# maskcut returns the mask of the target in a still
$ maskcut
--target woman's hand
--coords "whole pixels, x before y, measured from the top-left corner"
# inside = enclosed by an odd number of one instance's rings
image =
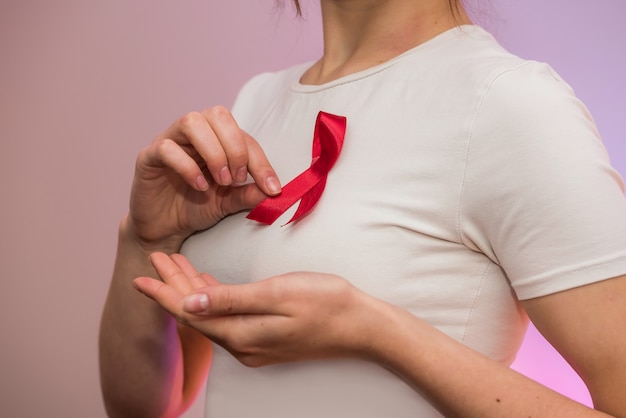
[[[229,111],[222,107],[216,107],[200,112],[193,112],[184,116],[173,124],[138,155],[130,202],[130,212],[126,222],[126,227],[146,249],[155,248],[176,251],[184,239],[196,231],[211,227],[229,214],[254,207],[266,196],[280,193],[280,185],[277,176],[258,143],[249,135],[240,129]],[[254,183],[243,185],[249,174],[254,178]]]
[[[207,274],[199,274],[183,256],[176,254],[170,257],[162,253],[153,253],[150,259],[163,281],[145,277],[138,278],[133,282],[136,288],[159,303],[182,323],[194,328],[226,349],[242,363],[249,366],[259,366],[276,363],[335,357],[368,357],[367,348],[371,346],[372,330],[381,316],[377,314],[385,305],[359,291],[345,280],[335,275],[312,273],[291,273],[273,277],[262,281],[243,285],[221,285],[212,277]]]

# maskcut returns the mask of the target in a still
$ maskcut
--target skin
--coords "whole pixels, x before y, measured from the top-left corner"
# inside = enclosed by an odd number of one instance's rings
[[[138,155],[129,213],[120,223],[118,253],[101,325],[100,344],[101,383],[106,407],[110,417],[171,417],[180,415],[193,401],[209,370],[212,341],[226,348],[244,364],[252,367],[322,358],[362,358],[393,370],[431,400],[446,416],[473,417],[562,417],[612,416],[626,416],[626,355],[626,334],[616,329],[626,316],[626,303],[618,295],[626,295],[626,276],[522,302],[532,321],[582,377],[591,392],[596,411],[585,407],[465,347],[404,310],[364,294],[339,276],[309,272],[295,272],[244,285],[223,285],[207,274],[199,274],[178,252],[184,240],[195,231],[211,227],[227,215],[256,206],[265,196],[280,193],[278,178],[257,142],[238,127],[228,110],[218,107],[186,115],[171,125]],[[447,0],[322,0],[325,48],[323,57],[306,72],[301,82],[317,85],[383,62],[468,19],[464,12],[452,17]],[[248,172],[255,182],[239,187]]]
[[[182,323],[194,328],[225,348],[242,363],[253,368],[270,364],[326,358],[358,358],[376,362],[395,371],[420,388],[445,415],[451,417],[505,417],[509,416],[554,417],[581,417],[610,416],[599,411],[625,417],[626,405],[622,395],[625,372],[623,354],[626,342],[614,326],[622,318],[626,308],[614,295],[626,293],[626,276],[523,302],[534,322],[577,370],[588,385],[598,410],[591,410],[460,344],[404,310],[364,294],[341,277],[325,274],[306,272],[289,273],[246,285],[221,285],[209,274],[199,274],[182,255],[151,254],[151,260],[163,281],[141,276],[133,282],[136,288],[159,303]]]
[[[280,193],[280,182],[257,142],[239,128],[227,109],[216,107],[204,111],[187,114],[174,123],[139,154],[131,194],[129,214],[120,223],[117,255],[112,279],[101,322],[99,347],[100,353],[101,384],[107,411],[111,417],[146,416],[176,416],[192,402],[207,373],[210,362],[211,346],[208,340],[190,328],[180,326],[156,304],[146,299],[132,289],[131,282],[134,277],[156,274],[149,261],[148,255],[156,250],[172,253],[178,251],[184,239],[197,230],[209,228],[225,216],[257,205],[265,196]],[[244,181],[247,172],[253,176],[255,183],[239,187],[235,181]]]

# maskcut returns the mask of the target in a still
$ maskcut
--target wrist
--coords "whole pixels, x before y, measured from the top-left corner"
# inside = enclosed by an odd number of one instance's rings
[[[343,338],[345,347],[357,357],[370,362],[376,363],[387,368],[390,362],[391,349],[397,342],[395,338],[401,332],[397,330],[400,322],[398,313],[400,309],[379,299],[357,290],[356,297],[350,298],[353,307],[350,314],[344,316],[343,320],[348,322],[349,326],[340,324],[338,338]],[[344,331],[351,328],[351,332]]]
[[[411,347],[411,351],[415,351],[419,345],[413,340],[422,328],[423,323],[408,311],[381,300],[367,295],[370,313],[365,323],[368,340],[363,344],[361,355],[367,360],[375,363],[385,368],[398,371],[398,364],[404,362],[403,358],[407,351],[407,347]]]
[[[119,224],[118,234],[119,246],[127,249],[134,248],[138,253],[142,253],[146,256],[154,252],[163,252],[167,254],[171,254],[179,252],[185,237],[174,235],[170,235],[162,239],[146,239],[142,237],[137,228],[130,215],[126,215]]]

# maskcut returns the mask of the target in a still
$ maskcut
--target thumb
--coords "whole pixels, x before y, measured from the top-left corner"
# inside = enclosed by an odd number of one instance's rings
[[[270,280],[241,285],[214,285],[195,292],[188,295],[183,299],[183,311],[197,315],[207,315],[214,316],[231,315],[254,314],[276,314],[278,304],[274,302],[272,294]]]
[[[185,312],[198,315],[207,314],[207,310],[209,306],[209,300],[207,295],[203,293],[196,293],[186,296],[183,300],[183,309]]]
[[[254,182],[240,186],[232,188],[228,197],[223,204],[224,205],[223,209],[225,213],[236,213],[244,210],[251,209],[257,205],[267,197]]]

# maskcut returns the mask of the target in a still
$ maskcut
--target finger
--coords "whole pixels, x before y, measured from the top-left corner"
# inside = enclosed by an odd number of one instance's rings
[[[182,294],[172,287],[161,281],[148,277],[138,277],[132,281],[133,287],[148,297],[152,299],[173,315],[177,317],[181,317],[181,306]]]
[[[208,296],[201,291],[207,287],[220,285],[220,283],[212,276],[206,273],[202,273],[191,282],[196,292],[184,297],[182,303],[183,311],[191,314],[200,315],[207,315],[211,314],[207,310],[209,303]]]
[[[204,293],[196,293],[184,297],[182,304],[183,311],[191,314],[200,315],[209,315],[207,309],[209,305],[209,301],[208,296]]]
[[[280,306],[277,300],[276,292],[273,288],[273,283],[270,279],[264,281],[240,285],[218,285],[207,287],[186,296],[183,300],[183,310],[189,313],[215,316],[232,315],[266,314],[281,315]]]
[[[248,145],[244,133],[240,128],[229,110],[221,106],[216,106],[202,112],[211,126],[225,153],[232,178],[235,183],[243,183],[246,181],[248,172]]]
[[[247,145],[249,157],[248,168],[251,175],[260,189],[267,195],[273,196],[281,193],[281,185],[278,176],[269,161],[263,150],[256,140],[243,131]]]
[[[159,275],[164,282],[175,289],[182,294],[186,294],[192,291],[193,289],[190,278],[183,272],[170,256],[160,252],[155,252],[150,255],[150,260]]]
[[[205,114],[198,112],[190,112],[180,118],[160,136],[164,138],[171,138],[183,147],[187,148],[190,154],[197,153],[206,165],[207,169],[216,183],[225,186],[232,184],[233,178],[229,167],[226,152],[208,120]]]
[[[171,254],[170,258],[176,265],[186,276],[190,278],[195,276],[199,276],[198,272],[188,259],[182,254]]]
[[[181,120],[179,129],[183,130],[205,161],[210,172],[218,184],[229,185],[233,182],[238,183],[245,183],[249,172],[261,190],[267,195],[278,195],[281,190],[280,182],[276,173],[259,144],[248,134],[240,128],[229,110],[221,106],[216,106],[199,113],[191,113]],[[204,119],[198,118],[200,114]]]
[[[172,260],[187,277],[193,289],[197,289],[212,285],[219,284],[215,278],[206,273],[199,273],[188,259],[184,256],[180,254],[174,254],[170,256]]]
[[[231,185],[233,180],[237,183],[242,183],[246,181],[248,171],[261,190],[267,195],[275,195],[280,193],[281,189],[278,177],[258,143],[238,126],[231,113],[225,107],[217,106],[201,112],[191,112],[181,118],[162,134],[161,138],[172,138],[182,146],[189,144],[199,154],[216,183],[224,186]]]
[[[166,138],[157,140],[150,146],[144,149],[139,155],[137,162],[137,171],[144,177],[151,177],[151,169],[161,169],[164,167],[168,167],[178,174],[188,184],[192,187],[200,191],[204,191],[208,190],[208,184],[204,175],[198,163],[174,141]]]
[[[200,278],[204,284],[204,285],[200,287],[214,286],[222,284],[216,280],[213,276],[207,273],[200,273]]]
[[[267,197],[255,183],[250,183],[243,186],[232,188],[229,194],[223,196],[222,205],[222,209],[223,213],[236,213],[240,211],[253,208]]]

